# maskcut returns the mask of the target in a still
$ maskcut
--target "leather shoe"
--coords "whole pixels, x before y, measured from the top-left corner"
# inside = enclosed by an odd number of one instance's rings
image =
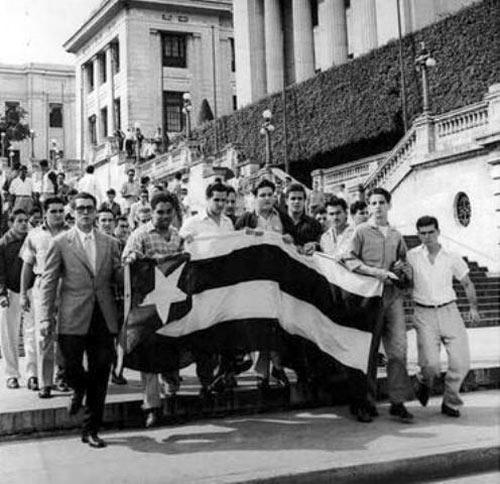
[[[369,423],[373,421],[371,413],[370,405],[366,404],[351,404],[349,407],[351,414],[360,422],[365,423]]]
[[[9,378],[8,377],[6,384],[8,389],[16,389],[20,388],[20,386],[17,378],[13,377]]]
[[[47,387],[47,386],[41,388],[38,394],[38,397],[42,399],[47,399],[52,397],[51,392],[51,387]]]
[[[403,423],[412,423],[414,418],[412,414],[406,409],[403,403],[393,404],[395,403],[392,403],[390,408],[390,412],[389,413]]]
[[[111,378],[112,383],[118,385],[124,385],[128,384],[128,382],[126,378],[123,375],[119,374],[117,376],[117,374],[113,372]]]
[[[84,395],[84,392],[80,392],[74,391],[73,395],[72,395],[68,409],[69,415],[72,416],[76,415],[82,407]]]
[[[369,404],[368,404],[366,408],[368,412],[371,417],[378,417],[379,415],[379,413],[375,405]]]
[[[291,386],[288,378],[284,370],[285,369],[278,369],[274,367],[273,367],[271,372],[271,376],[275,378],[281,386],[287,387]]]
[[[417,398],[423,407],[427,406],[430,394],[430,388],[426,385],[420,382],[419,381],[416,389],[415,394]]]
[[[27,388],[30,390],[35,391],[39,391],[38,380],[36,377],[30,377],[27,382]]]
[[[94,448],[103,448],[107,446],[106,442],[97,435],[97,433],[92,433],[84,432],[81,439],[83,443],[85,443]]]
[[[156,409],[148,409],[146,412],[145,424],[145,428],[151,428],[157,426],[159,422],[158,411],[158,409],[154,408]]]
[[[454,417],[456,418],[460,417],[460,411],[457,409],[452,408],[443,403],[441,407],[441,413],[450,417]]]

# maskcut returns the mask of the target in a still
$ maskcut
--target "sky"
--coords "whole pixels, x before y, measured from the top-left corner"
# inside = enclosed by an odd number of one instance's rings
[[[74,56],[65,52],[62,45],[83,23],[90,15],[91,11],[103,1],[101,0],[0,0],[1,23],[0,32],[0,63],[6,63],[21,64],[30,62],[45,63],[74,64]]]

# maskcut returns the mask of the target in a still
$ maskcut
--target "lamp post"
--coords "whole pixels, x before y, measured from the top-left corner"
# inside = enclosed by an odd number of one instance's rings
[[[183,108],[182,110],[185,116],[185,120],[186,124],[185,128],[186,130],[186,140],[189,140],[191,136],[191,116],[192,106],[191,97],[190,93],[187,92],[183,94]]]
[[[33,161],[35,157],[34,152],[34,139],[36,135],[35,131],[32,129],[30,129],[30,134],[31,152],[31,159],[33,163]]]
[[[272,114],[271,110],[267,109],[262,113],[264,120],[260,130],[260,134],[265,137],[265,151],[266,149],[265,158],[265,168],[269,169],[272,164],[272,158],[271,143],[270,134],[274,131],[275,127],[271,122]]]
[[[141,136],[140,129],[140,123],[135,121],[134,126],[135,147],[135,151],[136,163],[138,165],[140,161],[140,134]]]
[[[420,42],[420,50],[415,60],[415,64],[417,71],[421,73],[422,77],[423,108],[423,114],[429,113],[430,109],[429,100],[429,91],[427,70],[436,66],[436,60],[432,57],[430,53],[426,47],[424,42]]]

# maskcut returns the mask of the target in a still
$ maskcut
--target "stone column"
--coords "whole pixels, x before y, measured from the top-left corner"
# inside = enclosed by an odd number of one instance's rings
[[[108,103],[107,101],[108,113],[108,136],[114,136],[116,128],[116,122],[114,110],[114,81],[113,56],[110,43],[105,47],[106,57],[106,73],[108,91],[107,94]]]
[[[293,34],[293,38],[295,62],[295,82],[300,82],[306,80],[314,75],[314,43],[311,8],[310,0],[292,0]]]
[[[95,104],[96,126],[96,143],[98,146],[101,142],[101,124],[100,113],[99,90],[99,85],[100,73],[98,56],[96,55],[92,57],[91,63],[93,63],[94,85],[93,95],[95,96]]]
[[[281,90],[283,88],[284,66],[283,34],[281,13],[280,8],[280,0],[266,0],[264,4],[265,39],[266,59],[267,93],[271,94]]]
[[[153,130],[152,132],[156,133],[156,128],[159,127],[163,128],[162,118],[163,100],[163,67],[162,56],[161,35],[159,31],[155,29],[150,29],[150,34],[149,39],[150,43],[149,47],[150,71],[150,83],[151,89],[149,93],[151,112],[151,117],[150,121],[152,125]],[[191,60],[188,55],[188,61],[190,64]]]
[[[347,61],[348,55],[347,26],[344,0],[323,0],[320,11],[319,19],[321,30],[323,37],[324,60],[326,68],[336,65],[341,64]]]
[[[359,38],[358,53],[360,55],[367,53],[378,46],[377,22],[376,9],[376,0],[351,0],[352,18],[353,23],[356,27],[356,34]]]

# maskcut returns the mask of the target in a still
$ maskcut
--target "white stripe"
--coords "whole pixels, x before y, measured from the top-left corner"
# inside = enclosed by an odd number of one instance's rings
[[[263,232],[263,235],[248,235],[243,231],[231,232],[233,233],[198,237],[191,243],[187,245],[187,249],[191,255],[191,260],[195,261],[228,255],[234,251],[263,244],[272,245],[284,251],[288,256],[323,275],[330,283],[338,286],[349,292],[365,297],[382,296],[383,284],[376,278],[354,273],[350,271],[334,259],[322,253],[315,253],[312,257],[299,254],[294,245],[284,243],[281,235],[274,232]]]
[[[330,320],[313,305],[297,299],[281,291],[277,283],[270,281],[250,281],[230,286],[208,290],[192,296],[192,310],[182,319],[168,324],[158,330],[158,334],[175,337],[187,335],[199,330],[206,329],[220,322],[253,318],[270,318],[279,320],[284,330],[291,334],[300,335],[315,343],[321,349],[344,364],[366,372],[371,338],[371,334],[356,329],[343,326]]]

